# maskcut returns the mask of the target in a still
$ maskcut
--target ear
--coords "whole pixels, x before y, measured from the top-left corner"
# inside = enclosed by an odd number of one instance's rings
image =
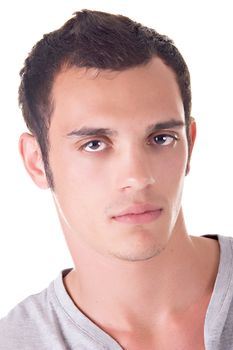
[[[36,185],[43,189],[48,188],[49,186],[47,180],[41,153],[40,147],[35,137],[32,135],[28,133],[23,133],[20,138],[19,143],[19,150],[23,160],[25,168]]]
[[[190,118],[189,131],[189,138],[190,142],[189,147],[189,153],[187,166],[186,171],[186,176],[189,173],[190,169],[190,162],[193,149],[196,137],[196,122],[194,118],[192,117]]]

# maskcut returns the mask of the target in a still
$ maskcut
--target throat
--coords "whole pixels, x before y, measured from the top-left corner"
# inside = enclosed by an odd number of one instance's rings
[[[197,313],[199,321],[204,318],[211,296],[216,278],[219,260],[219,251],[218,242],[210,239],[194,237],[191,248],[177,254],[170,248],[167,253],[162,255],[156,259],[144,262],[127,264],[122,264],[120,269],[118,264],[85,264],[84,270],[81,263],[78,269],[71,271],[64,280],[67,291],[75,303],[85,315],[102,328],[109,332],[117,330],[120,324],[123,332],[129,332],[136,329],[145,327],[150,330],[150,324],[165,324],[170,320],[175,320],[179,323],[183,320],[193,319]]]
[[[154,319],[150,323],[144,324],[142,320],[136,324],[135,321],[133,326],[126,328],[119,326],[116,328],[110,327],[112,326],[101,325],[101,328],[119,343],[123,349],[132,350],[146,349],[144,350],[156,349],[165,350],[169,349],[190,350],[204,350],[204,335],[205,319],[209,301],[211,296],[206,296],[198,305],[194,306],[183,312],[180,312]]]

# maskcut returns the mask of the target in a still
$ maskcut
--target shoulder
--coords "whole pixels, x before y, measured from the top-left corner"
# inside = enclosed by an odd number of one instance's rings
[[[231,249],[231,254],[233,254],[233,238],[232,236],[228,236],[218,235],[218,239],[221,247],[222,246],[229,245]]]
[[[67,293],[64,286],[63,281],[64,274],[60,274],[59,278],[52,282],[49,287],[40,293],[29,297],[19,304],[4,318],[0,322],[0,350],[35,350],[54,349],[58,350],[71,349],[97,349],[101,350],[109,348],[114,349],[119,349],[118,345],[106,334],[81,312],[75,305]]]
[[[233,348],[233,273],[233,237],[217,235],[220,249],[220,258],[217,275],[210,303],[207,312],[205,326],[205,333],[207,348],[212,348],[213,344],[219,343],[219,349],[229,350]]]
[[[32,350],[53,349],[60,350],[77,348],[80,349],[88,348],[95,349],[100,349],[99,342],[96,338],[96,326],[92,325],[91,321],[86,318],[73,303],[66,291],[63,282],[63,278],[69,269],[64,271],[44,290],[37,294],[30,296],[20,303],[13,309],[9,313],[6,317],[0,320],[0,350]],[[94,327],[94,332],[91,331]]]
[[[40,336],[41,329],[44,329],[46,324],[49,325],[50,302],[49,293],[50,293],[48,288],[43,291],[35,295],[30,296],[16,306],[11,310],[7,316],[0,320],[0,350],[17,349],[32,349],[35,342],[39,340]]]

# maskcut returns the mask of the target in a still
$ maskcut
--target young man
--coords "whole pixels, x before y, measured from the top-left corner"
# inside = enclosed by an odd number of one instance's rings
[[[190,161],[196,133],[195,121],[190,117],[191,103],[190,79],[188,69],[181,55],[170,39],[125,17],[85,10],[77,13],[60,29],[47,35],[33,48],[21,72],[19,99],[25,120],[31,133],[24,133],[20,139],[20,150],[27,170],[38,187],[51,189],[65,237],[74,261],[74,269],[65,270],[45,291],[28,298],[17,306],[0,323],[0,349],[50,349],[108,349],[147,350],[151,349],[228,350],[233,348],[232,322],[233,318],[232,295],[233,282],[232,277],[233,266],[232,239],[220,236],[193,237],[188,235],[183,216],[181,201],[184,180],[190,169]]]

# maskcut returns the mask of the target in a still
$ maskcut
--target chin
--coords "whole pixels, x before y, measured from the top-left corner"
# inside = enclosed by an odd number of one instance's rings
[[[121,260],[126,261],[136,262],[139,261],[145,261],[150,260],[161,255],[165,249],[167,245],[157,245],[156,243],[156,246],[142,247],[143,246],[138,247],[138,246],[134,247],[132,246],[127,249],[125,248],[117,252],[116,251],[112,252],[111,251],[111,255]]]

